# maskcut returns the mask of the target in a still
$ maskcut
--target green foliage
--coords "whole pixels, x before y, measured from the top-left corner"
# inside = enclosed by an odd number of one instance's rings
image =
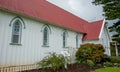
[[[118,68],[112,67],[114,68],[110,67],[106,67],[108,68],[101,68],[91,72],[120,72],[120,68]]]
[[[65,60],[64,56],[63,55],[59,55],[55,53],[50,53],[50,55],[46,57],[39,62],[37,63],[39,67],[45,68],[49,68],[55,70],[53,71],[60,69],[60,68],[64,68],[64,65],[66,61]]]
[[[96,64],[91,60],[87,60],[87,64],[92,67],[93,66]]]
[[[111,67],[112,66],[116,67],[120,67],[120,58],[118,57],[105,57],[102,62],[104,62],[104,66]],[[111,64],[112,64],[112,65],[111,66]]]
[[[110,44],[111,56],[116,56],[115,46],[111,43]]]
[[[113,37],[113,41],[118,41],[116,42],[120,43],[120,20],[119,18],[118,22],[114,23],[111,27],[109,27],[110,32],[115,32],[117,33],[112,36]]]
[[[105,50],[104,49],[102,45],[100,44],[83,44],[85,45],[81,45],[81,46],[76,53],[76,61],[77,59],[78,63],[82,63],[85,62],[86,64],[87,60],[92,60],[94,62],[101,62],[102,59],[104,55]]]
[[[120,0],[93,0],[93,4],[97,5],[101,4],[105,5],[103,7],[105,14],[104,14],[106,18],[110,20],[120,18]]]
[[[119,34],[120,32],[120,28],[119,30],[120,27],[116,27],[119,25],[120,25],[120,21],[116,22],[118,23],[114,23],[114,25],[110,27],[109,28],[111,32],[114,31],[118,32]]]
[[[104,62],[104,66],[108,67],[112,67],[113,64],[110,62]]]
[[[120,63],[120,58],[110,58],[110,62],[115,63]]]

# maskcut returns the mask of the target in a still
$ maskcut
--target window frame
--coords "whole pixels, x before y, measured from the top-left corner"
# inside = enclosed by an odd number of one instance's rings
[[[22,29],[22,25],[20,21],[18,20],[17,20],[13,23],[12,32],[12,36],[11,43],[14,44],[19,44],[17,45],[21,44],[21,37]],[[19,32],[17,33],[16,34],[14,30],[17,30],[15,28],[18,21],[19,25]],[[12,37],[16,35],[18,35],[19,36],[17,42],[14,42],[14,39],[16,38]]]
[[[49,28],[46,26],[43,28],[43,47],[49,47]],[[47,35],[45,36],[45,29],[47,29],[47,31],[46,31],[47,33],[46,33]],[[45,41],[45,40],[47,40]],[[46,37],[46,38],[45,38]],[[46,43],[45,43],[46,42]]]
[[[13,18],[10,22],[9,26],[12,26],[11,32],[12,30],[11,35],[11,40],[10,45],[20,45],[21,47],[22,43],[21,45],[22,37],[22,28],[24,28],[25,30],[26,27],[24,22],[22,18],[18,16],[17,16]],[[17,23],[19,23],[19,34],[16,34],[14,30],[15,30],[15,23],[19,22]],[[13,35],[19,35],[18,40],[18,42],[13,42]]]
[[[63,34],[63,38],[62,36],[63,43],[62,41],[63,48],[66,48],[67,44],[67,31],[64,31]]]

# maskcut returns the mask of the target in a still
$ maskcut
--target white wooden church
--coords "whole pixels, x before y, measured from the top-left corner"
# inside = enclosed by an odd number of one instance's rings
[[[68,47],[79,48],[81,44],[92,43],[99,44],[103,44],[104,47],[106,51],[105,53],[108,55],[110,55],[110,43],[109,45],[110,39],[107,27],[105,23],[105,20],[101,20],[93,22],[89,22],[82,19],[50,3],[45,0],[0,0],[0,67],[4,67],[22,65],[33,64],[39,61],[44,57],[46,56],[48,52],[54,52],[59,53],[67,49],[66,47]]]

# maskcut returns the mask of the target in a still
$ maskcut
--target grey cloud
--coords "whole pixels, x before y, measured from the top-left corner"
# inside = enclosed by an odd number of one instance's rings
[[[102,12],[103,14],[102,10],[102,8],[103,7],[99,6],[92,5],[91,1],[92,3],[92,0],[46,0],[66,10],[78,16],[79,17],[84,19],[88,21],[94,21],[98,20],[103,19]]]

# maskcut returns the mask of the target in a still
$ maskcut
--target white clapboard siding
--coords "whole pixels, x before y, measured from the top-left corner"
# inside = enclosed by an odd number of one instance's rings
[[[48,24],[51,29],[51,33],[49,35],[49,47],[44,47],[42,46],[43,36],[43,32],[41,31],[42,27],[43,26],[46,24],[39,21],[25,17],[15,14],[8,13],[3,11],[0,11],[0,67],[13,66],[22,65],[33,64],[39,61],[49,53],[47,52],[54,52],[58,53],[64,50],[66,50],[66,48],[63,48],[62,41],[62,33],[63,33],[65,29],[64,28]],[[24,29],[22,26],[22,33],[21,46],[15,45],[10,45],[11,41],[12,27],[13,26],[9,26],[11,20],[17,16],[19,16],[24,20],[26,28]],[[67,33],[68,31],[67,42],[67,46],[70,47],[76,48],[76,38],[77,32],[70,30],[66,29]],[[82,42],[82,36],[83,36],[80,32],[79,35],[79,44],[83,43]]]

